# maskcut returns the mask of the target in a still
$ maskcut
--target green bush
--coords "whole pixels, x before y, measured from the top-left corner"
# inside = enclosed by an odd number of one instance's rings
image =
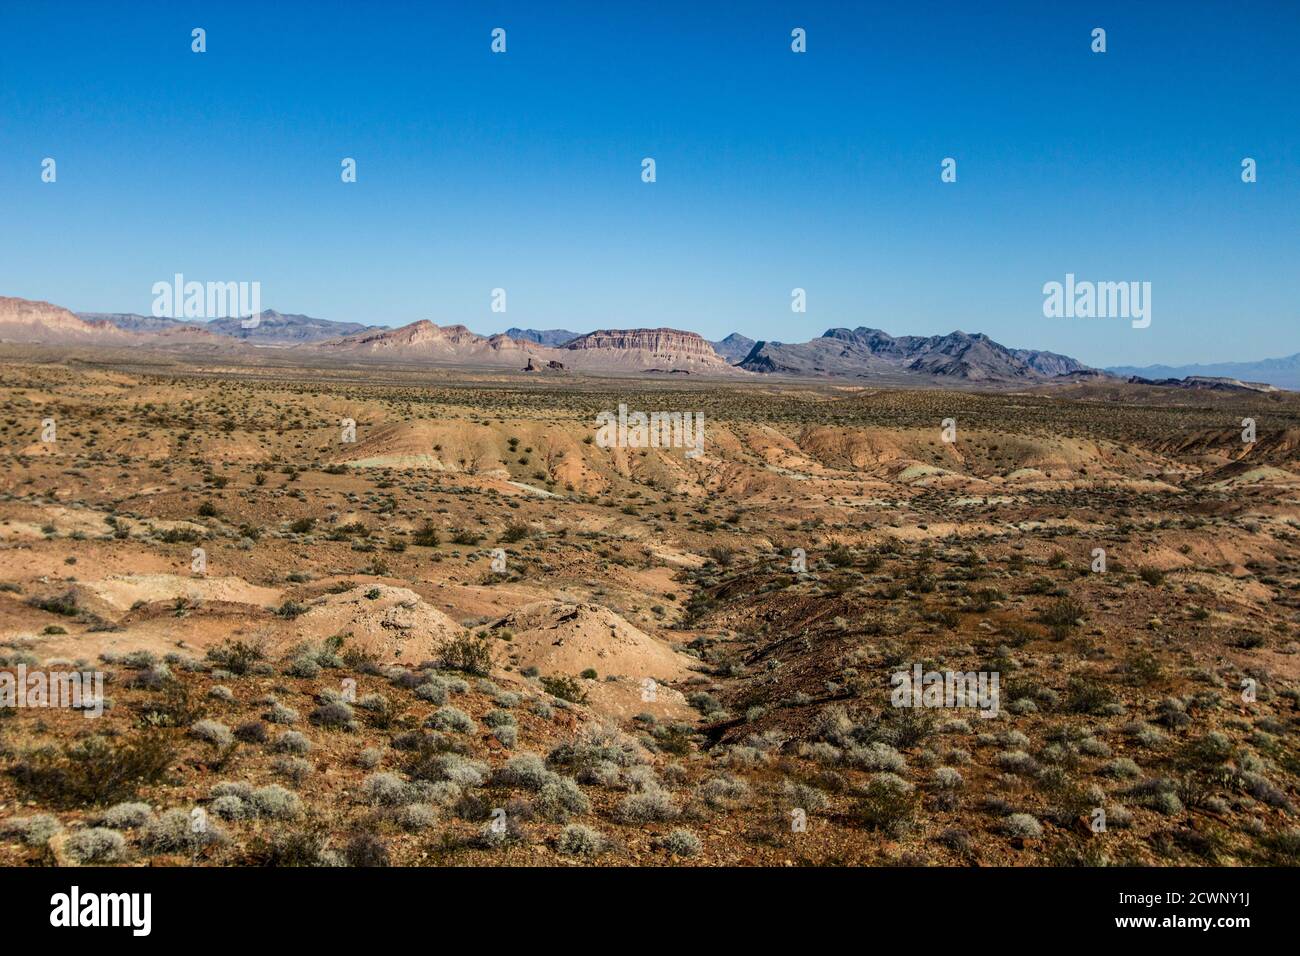
[[[439,650],[439,662],[442,667],[480,676],[487,676],[491,671],[493,662],[490,641],[488,637],[477,637],[466,633],[444,643]]]
[[[587,694],[577,679],[566,675],[559,676],[545,676],[540,679],[545,690],[554,697],[567,701],[580,704],[585,703],[587,699]]]
[[[33,751],[22,758],[11,771],[18,785],[33,796],[55,805],[81,806],[120,802],[135,796],[140,786],[160,781],[171,765],[177,751],[162,733],[145,731],[111,741],[98,735],[75,743]]]

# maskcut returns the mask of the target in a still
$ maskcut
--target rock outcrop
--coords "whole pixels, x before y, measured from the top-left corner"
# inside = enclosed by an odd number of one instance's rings
[[[671,358],[682,358],[707,364],[725,364],[725,360],[717,353],[709,342],[696,333],[666,328],[652,329],[602,330],[586,334],[568,343],[564,348],[570,350],[608,349],[613,350],[640,350]]]

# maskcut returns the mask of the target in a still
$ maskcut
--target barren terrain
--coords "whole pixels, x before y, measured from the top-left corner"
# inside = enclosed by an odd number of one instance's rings
[[[1300,790],[1300,395],[1185,392],[1110,382],[982,393],[781,382],[688,382],[474,372],[103,364],[7,352],[0,378],[0,670],[106,672],[103,717],[53,707],[0,707],[0,863],[780,865],[1297,864]],[[595,415],[618,408],[704,414],[706,442],[698,458],[678,448],[600,448]],[[921,668],[998,674],[1000,709],[893,707],[891,675]],[[1244,418],[1256,421],[1256,442],[1242,441]]]

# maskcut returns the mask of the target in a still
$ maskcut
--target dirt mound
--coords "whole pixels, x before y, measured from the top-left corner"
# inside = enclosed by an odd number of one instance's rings
[[[637,628],[613,611],[595,604],[567,604],[550,600],[526,605],[492,623],[490,627],[495,633],[508,628],[512,633],[512,657],[520,667],[536,667],[545,675],[559,674],[576,675],[593,667],[602,678],[610,674],[642,679],[649,677],[659,681],[674,681],[688,677],[691,659],[679,654],[669,646]]]
[[[164,574],[143,574],[114,576],[98,580],[82,582],[76,586],[78,592],[96,599],[115,611],[126,611],[139,602],[149,603],[181,600],[246,604],[260,607],[273,607],[281,601],[280,590],[252,585],[237,577],[203,578]]]
[[[335,635],[349,635],[347,644],[379,655],[384,660],[400,659],[405,662],[416,662],[434,657],[438,648],[448,640],[461,635],[462,627],[408,589],[381,585],[368,585],[321,598],[307,611],[292,621],[291,633],[298,641],[319,641]]]

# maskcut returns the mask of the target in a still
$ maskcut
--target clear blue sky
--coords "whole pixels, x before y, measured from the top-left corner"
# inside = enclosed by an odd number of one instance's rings
[[[0,9],[0,294],[42,298],[82,311],[150,311],[152,284],[182,271],[190,280],[260,280],[264,307],[392,326],[423,318],[489,332],[511,326],[579,329],[657,325],[799,342],[834,326],[872,325],[900,335],[980,330],[1009,345],[1056,349],[1097,365],[1252,359],[1300,350],[1300,2],[1062,2],[408,3],[7,3]],[[1070,271],[1084,279],[1152,281],[1153,324],[1142,331],[1121,320],[1044,319],[1041,287]],[[491,288],[507,288],[509,313],[489,312]],[[359,183],[340,183],[341,158],[357,158]],[[790,52],[790,29],[807,28],[808,54]],[[1259,161],[1259,183],[1240,182],[1242,157]],[[1108,30],[1108,53],[1089,52],[1092,27]],[[958,159],[958,183],[940,183],[940,160]],[[790,289],[807,288],[808,313],[790,312]],[[209,52],[190,53],[190,30],[205,27]],[[508,53],[492,55],[489,32],[506,28]],[[658,183],[640,182],[643,156],[657,159]],[[40,182],[41,159],[57,159],[58,183]]]

